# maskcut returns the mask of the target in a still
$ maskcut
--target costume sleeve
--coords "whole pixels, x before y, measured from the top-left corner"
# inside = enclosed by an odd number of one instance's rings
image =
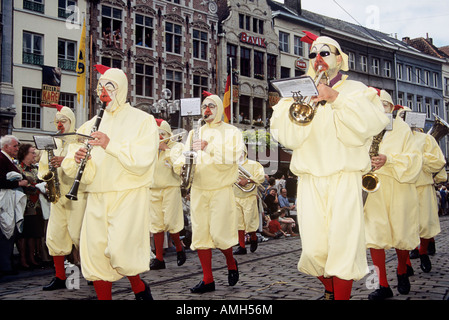
[[[183,154],[183,152],[190,150],[190,142],[192,138],[193,131],[191,130],[189,133],[187,138],[185,144],[180,143],[181,147],[182,147],[180,156],[173,162],[173,169],[176,174],[180,175],[182,167],[185,163],[185,157]]]
[[[262,184],[265,180],[265,174],[263,166],[258,162],[255,161],[253,173],[252,180],[257,183],[260,184]]]
[[[385,128],[389,121],[384,112],[381,101],[374,89],[366,87],[352,80],[351,84],[352,90],[345,90],[340,92],[336,100],[331,104],[334,111],[334,121],[337,133],[337,137],[344,145],[356,147],[364,145],[367,140],[381,132]]]
[[[199,156],[207,163],[212,162],[216,164],[233,164],[237,163],[244,149],[242,133],[239,130],[232,126],[231,126],[224,130],[223,131],[217,130],[216,134],[211,135],[211,131],[215,131],[215,129],[209,129],[208,132],[210,138],[208,138],[208,144],[205,150],[199,152]]]
[[[178,142],[169,146],[170,148],[170,152],[167,152],[165,160],[169,161],[169,162],[172,166],[178,159],[178,158],[182,156],[183,148],[183,144]]]
[[[274,139],[280,143],[287,148],[294,150],[300,148],[304,141],[309,136],[311,129],[312,124],[305,126],[300,126],[292,122],[289,117],[289,111],[290,107],[294,101],[293,98],[282,98],[273,108],[273,112],[272,116],[270,120],[270,132]]]
[[[434,178],[435,183],[443,183],[447,181],[448,179],[447,173],[444,167],[443,169],[438,172]]]
[[[159,137],[156,123],[153,117],[149,117],[146,121],[144,121],[137,134],[135,135],[133,140],[127,139],[126,134],[123,140],[111,140],[105,150],[109,154],[117,158],[123,167],[129,172],[136,175],[141,175],[146,172],[151,165],[155,162],[155,155],[157,155],[158,145],[159,147],[158,137]]]
[[[426,138],[425,146],[423,156],[423,171],[427,173],[437,173],[443,168],[446,163],[444,155],[434,137],[428,134],[425,134]]]

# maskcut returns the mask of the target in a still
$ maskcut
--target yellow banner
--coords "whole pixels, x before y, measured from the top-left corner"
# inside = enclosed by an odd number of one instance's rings
[[[76,69],[77,74],[77,78],[76,91],[78,96],[77,99],[78,103],[80,103],[80,96],[85,96],[86,82],[86,65],[87,67],[86,60],[86,25],[84,19],[83,25],[80,42],[78,55]],[[84,106],[84,100],[83,102],[83,108]]]

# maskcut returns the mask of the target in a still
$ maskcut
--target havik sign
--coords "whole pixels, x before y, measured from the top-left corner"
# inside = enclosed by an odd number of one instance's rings
[[[296,69],[298,69],[305,70],[307,67],[307,63],[301,58],[299,58],[295,60],[295,65]]]
[[[265,38],[258,37],[254,36],[251,36],[244,32],[243,31],[240,35],[240,41],[246,43],[254,45],[261,47],[266,48],[266,45]]]

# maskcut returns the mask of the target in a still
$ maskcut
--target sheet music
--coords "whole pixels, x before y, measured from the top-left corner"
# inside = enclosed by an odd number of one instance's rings
[[[426,119],[426,114],[424,113],[412,112],[408,111],[410,112],[406,112],[405,117],[405,122],[412,128],[424,128]]]
[[[181,104],[180,103],[181,112],[181,116],[190,116],[201,115],[201,98],[185,98],[187,99],[182,99],[180,100]]]
[[[270,81],[273,86],[279,93],[283,97],[292,97],[294,92],[299,92],[303,97],[314,96],[318,96],[318,91],[316,86],[313,80],[310,76],[302,76],[295,78],[290,78],[278,80]]]

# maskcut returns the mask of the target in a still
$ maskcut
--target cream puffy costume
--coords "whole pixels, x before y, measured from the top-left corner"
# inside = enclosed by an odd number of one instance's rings
[[[79,191],[79,200],[75,202],[68,200],[65,196],[69,191],[73,183],[73,178],[69,176],[63,171],[61,167],[56,168],[59,182],[61,196],[57,202],[50,205],[50,214],[46,234],[46,243],[49,253],[53,257],[56,273],[56,277],[49,286],[44,287],[44,290],[50,290],[57,289],[57,281],[66,279],[64,264],[65,256],[70,254],[74,245],[78,250],[80,239],[80,235],[86,202],[86,196],[82,188]],[[75,132],[76,120],[73,111],[69,108],[64,106],[57,111],[55,118],[69,120],[70,122],[70,127],[66,133],[71,133]],[[65,157],[68,151],[69,143],[62,141],[61,139],[55,138],[57,149],[52,151],[56,157]],[[39,162],[39,166],[38,175],[40,179],[49,171],[48,152],[44,151]],[[61,283],[61,287],[65,287],[65,283]]]
[[[341,79],[331,87],[339,93],[335,101],[318,107],[311,123],[305,126],[295,125],[289,118],[289,109],[293,101],[293,98],[283,98],[273,107],[274,111],[271,120],[271,133],[278,142],[293,151],[290,170],[299,177],[297,193],[297,210],[303,250],[298,265],[299,271],[318,277],[352,280],[361,279],[367,272],[367,264],[364,231],[361,180],[362,175],[370,170],[369,148],[373,137],[387,126],[388,120],[383,111],[381,103],[374,89],[369,88],[360,82],[348,80],[344,74]],[[313,44],[327,44],[333,46],[340,54],[342,58],[340,70],[347,70],[348,58],[342,51],[337,42],[327,37],[318,37]],[[313,78],[315,72],[310,62],[309,73]]]
[[[384,299],[393,296],[387,280],[385,265],[385,249],[395,248],[398,260],[397,274],[398,280],[398,291],[402,294],[407,294],[410,289],[407,272],[408,251],[414,249],[419,243],[418,221],[419,217],[419,208],[418,195],[415,184],[421,171],[422,165],[422,154],[416,143],[416,141],[410,128],[399,115],[393,121],[393,129],[386,132],[379,146],[379,155],[383,155],[387,158],[385,164],[375,171],[380,181],[380,188],[375,192],[369,193],[365,206],[365,222],[366,244],[370,251],[372,259],[379,277],[380,287],[369,295],[370,300]],[[392,100],[388,93],[382,90],[380,95],[383,102],[393,108]]]
[[[258,203],[258,190],[257,186],[250,192],[246,192],[234,185],[234,192],[236,200],[236,205],[238,222],[239,240],[239,249],[245,253],[245,242],[245,233],[249,233],[251,237],[251,250],[254,251],[257,247],[257,236],[255,233],[259,227],[260,221]],[[262,184],[265,179],[265,174],[263,166],[258,162],[247,158],[247,153],[245,149],[244,155],[244,159],[241,165],[251,176],[250,183]],[[237,250],[234,254],[238,252]]]
[[[222,121],[223,113],[223,102],[217,95],[210,95],[204,99],[203,105],[212,104],[216,105],[216,114],[214,119],[201,127],[199,131],[200,140],[207,141],[207,148],[197,151],[196,165],[191,188],[191,212],[192,238],[191,249],[197,250],[203,270],[203,281],[193,288],[192,292],[202,292],[215,290],[211,267],[211,249],[216,248],[221,250],[225,255],[228,268],[228,283],[234,286],[238,279],[238,273],[236,264],[232,254],[232,247],[238,243],[237,220],[237,213],[235,207],[235,198],[232,185],[238,178],[238,163],[244,146],[241,132],[235,127]],[[179,174],[186,158],[182,156],[175,163],[175,171]],[[193,130],[188,137],[184,150],[190,150],[190,142],[193,137]],[[206,289],[202,284],[208,285]]]
[[[116,97],[106,108],[98,131],[107,135],[110,139],[106,149],[96,145],[92,148],[91,157],[87,162],[81,182],[86,184],[87,204],[81,234],[80,248],[83,276],[89,280],[110,282],[116,281],[125,276],[134,276],[149,269],[150,255],[150,234],[149,230],[150,190],[153,180],[159,142],[157,126],[153,116],[135,108],[126,102],[128,91],[128,83],[126,75],[121,69],[107,69],[98,81],[109,81],[116,84]],[[78,167],[73,156],[80,146],[72,145],[66,158],[63,163],[64,170],[74,177]],[[90,135],[96,116],[78,128],[79,133]]]
[[[154,175],[154,179],[150,189],[151,193],[150,222],[150,230],[154,238],[156,250],[156,259],[163,262],[163,250],[164,232],[169,232],[175,242],[178,256],[183,249],[179,239],[179,232],[183,229],[184,225],[181,191],[180,187],[181,181],[179,175],[173,171],[173,162],[182,156],[183,144],[176,141],[166,140],[169,149],[163,150],[159,150]],[[173,135],[169,124],[165,121],[158,120],[159,130],[163,130],[167,139]],[[152,262],[151,269],[158,269],[165,268],[165,263]],[[178,265],[184,264],[185,259],[185,255],[178,260]]]

